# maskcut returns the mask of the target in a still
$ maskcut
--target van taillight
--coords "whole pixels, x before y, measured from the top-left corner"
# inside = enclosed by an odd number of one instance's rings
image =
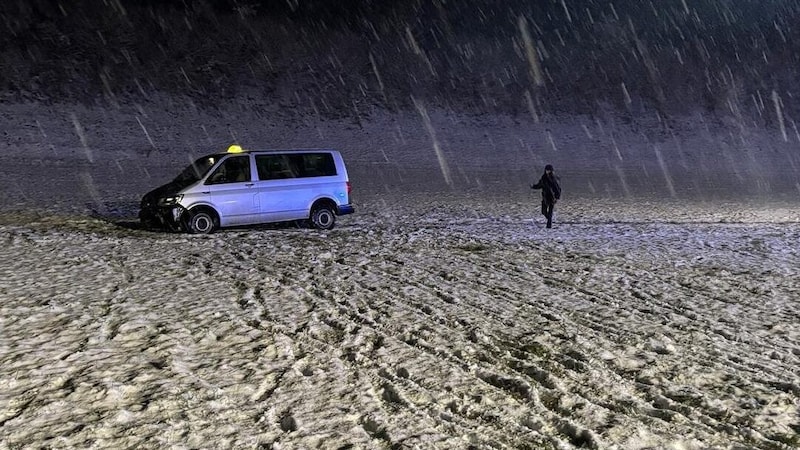
[[[348,196],[350,195],[352,189],[351,184],[348,180],[346,183],[346,188]]]

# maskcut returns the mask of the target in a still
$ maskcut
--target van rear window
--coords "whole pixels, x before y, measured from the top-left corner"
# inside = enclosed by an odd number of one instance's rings
[[[255,156],[258,175],[260,180],[266,180],[328,176],[338,175],[332,153],[299,153],[297,154],[282,154],[260,155]]]

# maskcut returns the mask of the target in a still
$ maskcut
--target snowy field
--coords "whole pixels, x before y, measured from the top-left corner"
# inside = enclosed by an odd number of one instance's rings
[[[175,174],[188,159],[177,147],[228,141],[256,127],[210,119],[98,112],[19,107],[5,109],[0,242],[0,448],[562,448],[787,449],[800,447],[800,212],[794,154],[761,145],[771,158],[725,146],[715,160],[708,146],[693,152],[693,137],[654,147],[590,122],[576,125],[574,136],[554,125],[508,129],[422,121],[370,125],[339,135],[312,123],[313,139],[289,127],[269,130],[278,146],[335,146],[351,163],[357,214],[340,218],[335,230],[324,232],[291,226],[264,226],[197,236],[141,230],[134,220],[138,197]],[[539,174],[544,161],[555,161],[566,189],[552,230],[544,230],[535,195],[524,184]],[[497,145],[491,157],[469,147],[457,158],[456,142]],[[716,195],[727,180],[754,196]],[[691,183],[681,183],[680,166],[693,158]],[[686,158],[661,158],[675,142]],[[451,166],[437,165],[436,142]],[[476,136],[446,131],[462,125]],[[759,168],[786,169],[781,178]],[[593,176],[595,165],[613,177]],[[635,156],[637,146],[647,149],[648,158]],[[665,194],[657,197],[647,190],[655,185]],[[699,140],[725,143],[701,133]],[[700,188],[707,196],[688,195]]]

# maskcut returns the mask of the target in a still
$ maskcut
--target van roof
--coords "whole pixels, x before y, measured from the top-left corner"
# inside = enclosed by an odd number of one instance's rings
[[[336,152],[338,151],[330,148],[300,148],[282,149],[278,148],[272,149],[245,149],[237,145],[231,145],[225,153],[292,153],[315,152]]]

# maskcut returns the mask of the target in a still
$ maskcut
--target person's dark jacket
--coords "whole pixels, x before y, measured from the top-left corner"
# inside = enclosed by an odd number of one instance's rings
[[[530,187],[533,189],[542,189],[542,201],[549,204],[553,204],[561,197],[561,189],[557,177],[552,172],[549,174],[547,173],[543,174],[539,181]]]

